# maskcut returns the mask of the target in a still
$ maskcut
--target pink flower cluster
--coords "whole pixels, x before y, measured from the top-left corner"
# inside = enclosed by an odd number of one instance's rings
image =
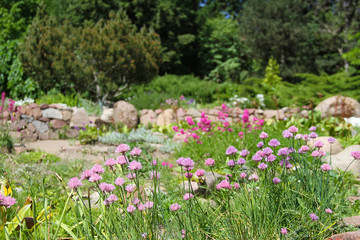
[[[5,206],[3,207],[10,208],[12,206],[17,202],[16,199],[9,196],[4,196],[1,192],[0,195],[0,206]]]

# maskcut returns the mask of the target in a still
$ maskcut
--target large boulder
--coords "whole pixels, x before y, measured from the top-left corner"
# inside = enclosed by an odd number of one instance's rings
[[[114,124],[115,123],[121,123],[125,124],[128,128],[133,128],[137,126],[138,120],[138,114],[136,108],[131,104],[124,101],[119,101],[114,104],[113,115]]]
[[[146,125],[150,124],[152,125],[156,123],[157,116],[155,112],[152,110],[145,109],[140,111],[140,124]]]
[[[321,102],[316,106],[315,110],[320,111],[323,118],[325,117],[334,116],[349,117],[356,116],[360,116],[360,103],[356,101],[356,100],[349,97],[339,96],[333,96]]]
[[[100,120],[103,122],[107,123],[111,123],[113,120],[113,108],[111,108],[103,107],[102,115],[100,116]]]
[[[314,148],[314,144],[316,141],[320,141],[324,143],[324,145],[322,148],[323,152],[324,151],[328,154],[330,154],[330,148],[331,150],[331,155],[336,154],[342,151],[343,149],[340,143],[336,138],[335,141],[335,142],[331,144],[328,141],[329,137],[321,136],[323,137],[318,137],[314,139],[312,139],[308,142],[308,146],[312,148]]]
[[[62,120],[63,119],[62,112],[54,108],[49,108],[42,111],[42,116],[43,118],[56,119]]]
[[[175,122],[176,116],[175,118],[175,114],[173,110],[174,109],[167,109],[165,110],[159,114],[156,120],[156,124],[160,126],[168,125],[169,124],[173,122]]]
[[[81,127],[85,125],[87,125],[91,122],[90,121],[89,117],[86,111],[82,108],[73,108],[73,111],[72,116],[70,122],[70,127],[76,127],[74,126]]]
[[[329,156],[324,159],[329,163],[331,162],[332,168],[335,169],[339,168],[338,169],[350,171],[358,177],[360,177],[360,161],[358,160],[353,161],[354,159],[355,158],[351,157],[351,152],[358,151],[360,151],[360,145],[352,145],[335,155]]]

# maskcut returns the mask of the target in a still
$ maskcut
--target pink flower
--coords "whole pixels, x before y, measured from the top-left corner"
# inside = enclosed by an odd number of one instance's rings
[[[135,197],[132,201],[133,206],[134,205],[138,205],[140,203],[140,199]]]
[[[267,156],[268,156],[272,154],[273,152],[273,150],[269,147],[267,147],[263,149],[262,151],[266,157]]]
[[[314,132],[316,131],[316,126],[313,126],[309,128],[309,131]]]
[[[323,147],[324,145],[324,143],[323,142],[318,140],[318,142],[317,140],[314,144],[315,147],[319,149]]]
[[[279,149],[277,155],[279,156],[283,156],[283,157],[288,155],[289,153],[289,149],[286,147]]]
[[[115,181],[115,185],[120,186],[121,186],[125,183],[125,179],[120,177],[118,177]]]
[[[318,136],[315,132],[311,132],[309,135],[310,138],[317,138]]]
[[[172,129],[176,132],[178,132],[178,126],[173,126]]]
[[[219,190],[223,189],[222,188],[231,190],[231,188],[232,188],[230,183],[226,180],[222,180],[217,186],[216,184],[216,188]]]
[[[109,205],[117,201],[118,199],[118,197],[116,195],[112,194],[108,197],[108,198],[104,200],[104,205]]]
[[[125,189],[128,193],[131,193],[135,191],[135,185],[131,184],[130,184],[126,186]]]
[[[314,151],[310,154],[314,157],[319,157],[320,156],[320,152],[315,150],[316,151]]]
[[[7,197],[3,196],[0,192],[0,206],[5,206],[3,207],[9,208],[14,205],[17,201],[16,199],[9,196],[5,196]]]
[[[81,178],[82,180],[89,179],[93,173],[91,170],[86,170],[81,174]]]
[[[288,233],[287,229],[285,228],[281,228],[280,233],[283,235],[287,235]]]
[[[241,172],[240,174],[240,178],[245,179],[247,176],[248,175],[244,172]]]
[[[337,140],[335,138],[331,137],[329,137],[328,140],[329,143],[331,144],[335,142]]]
[[[134,147],[130,153],[130,155],[134,156],[135,157],[140,156],[141,152],[142,152],[140,148]]]
[[[238,136],[242,139],[244,135],[244,132],[242,131],[241,130],[238,134]]]
[[[193,194],[189,193],[186,193],[183,198],[184,200],[188,200],[194,197]]]
[[[159,173],[156,171],[151,171],[150,174],[150,178],[151,180],[156,179],[160,179],[161,176],[160,173]]]
[[[288,127],[290,128],[288,129],[291,133],[295,133],[298,132],[298,128],[294,126],[290,126],[292,127]]]
[[[187,171],[184,175],[186,178],[191,179],[193,175],[192,173],[188,172]]]
[[[268,144],[268,145],[272,147],[276,147],[280,145],[280,142],[276,139],[271,139]]]
[[[238,150],[233,146],[229,146],[231,147],[228,147],[226,151],[226,155],[228,155],[228,156],[236,154]]]
[[[262,158],[259,154],[255,154],[252,158],[252,160],[256,162],[260,162],[262,159]]]
[[[252,174],[251,176],[250,174],[249,180],[251,180],[255,181],[255,182],[259,180],[259,178],[257,174]]]
[[[215,163],[214,159],[210,158],[209,158],[205,160],[205,165],[211,167],[215,165]]]
[[[259,169],[264,170],[268,167],[267,164],[263,163],[260,163],[258,166]]]
[[[236,165],[235,161],[233,160],[229,160],[227,163],[228,166],[232,168]]]
[[[307,145],[302,145],[304,146],[301,146],[298,152],[301,154],[304,153],[308,152],[310,149]]]
[[[110,158],[106,160],[105,165],[111,167],[117,164],[117,161],[115,159],[111,158]]]
[[[99,164],[95,164],[92,168],[91,171],[94,173],[100,174],[104,173],[104,171],[103,167]]]
[[[115,153],[124,153],[130,150],[130,147],[126,144],[122,144],[118,145],[118,146],[115,151]]]
[[[132,205],[129,205],[127,208],[127,212],[132,213],[136,211],[136,207]]]
[[[285,132],[284,130],[282,134],[284,138],[289,138],[293,137],[293,132],[292,134],[289,130],[285,130]]]
[[[318,215],[317,217],[315,213],[311,213],[310,216],[312,220],[313,221],[317,221],[318,219]]]
[[[278,184],[282,181],[278,178],[276,177],[274,179],[273,177],[273,182],[274,184]]]
[[[262,139],[265,139],[269,137],[269,135],[265,132],[260,132],[262,133],[258,136]]]
[[[256,146],[259,148],[262,148],[264,146],[264,142],[260,141]]]
[[[148,209],[151,209],[152,208],[154,203],[152,201],[148,201],[145,203],[145,207]]]
[[[187,117],[186,119],[187,123],[191,126],[195,124],[195,123],[191,117]]]
[[[299,140],[302,139],[303,135],[302,134],[298,134],[295,136],[295,140]]]
[[[142,165],[141,163],[136,161],[132,161],[131,163],[130,161],[128,168],[129,166],[129,170],[134,171],[140,170],[142,169]]]
[[[325,209],[325,212],[329,214],[333,213],[333,212],[330,208],[326,208],[328,209]]]
[[[351,152],[351,155],[354,159],[359,160],[360,160],[360,151],[353,151],[355,152]]]
[[[116,158],[118,159],[116,159],[118,164],[122,165],[127,164],[127,162],[126,158],[122,155],[121,155]]]
[[[330,171],[332,169],[330,165],[325,163],[326,164],[321,165],[321,169],[324,171]]]
[[[140,203],[140,204],[137,205],[138,210],[141,211],[145,211],[146,207],[145,205]]]
[[[175,203],[171,204],[171,205],[169,209],[172,211],[176,211],[180,209],[181,207],[178,203]]]
[[[233,185],[234,187],[234,189],[239,189],[240,187],[240,185],[239,184],[235,182]]]
[[[101,180],[102,178],[99,174],[95,173],[94,173],[90,176],[89,181],[90,182],[97,182]]]
[[[128,175],[127,173],[127,178],[130,180],[132,180],[136,178],[136,173],[129,173]]]
[[[243,149],[243,151],[242,149],[240,153],[241,157],[246,158],[249,154],[250,153],[247,149]]]
[[[305,142],[309,141],[309,135],[305,134],[302,136],[302,138]]]
[[[198,169],[195,173],[196,176],[199,177],[203,176],[205,174],[205,170],[201,169]]]
[[[266,161],[271,163],[271,162],[275,161],[277,157],[274,155],[272,154],[268,156],[265,160]]]
[[[237,162],[238,165],[245,165],[246,164],[246,160],[243,158],[239,158]]]
[[[111,191],[115,190],[115,186],[111,184],[108,184],[104,182],[99,184],[99,188],[104,192],[113,192]]]

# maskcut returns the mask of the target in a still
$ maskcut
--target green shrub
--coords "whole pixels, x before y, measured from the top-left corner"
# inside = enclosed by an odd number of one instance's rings
[[[26,152],[19,154],[15,160],[20,164],[23,163],[55,163],[61,160],[60,158],[55,155],[39,151],[40,152]]]

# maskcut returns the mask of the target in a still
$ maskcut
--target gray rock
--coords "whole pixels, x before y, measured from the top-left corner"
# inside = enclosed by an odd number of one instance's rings
[[[225,177],[217,173],[214,173],[214,176],[212,172],[205,172],[204,174],[206,186],[209,188],[213,188],[218,180],[223,178]]]
[[[191,181],[190,184],[191,182],[191,188],[189,183],[186,179],[186,181],[183,182],[185,183],[180,183],[179,186],[181,188],[185,188],[183,189],[187,192],[191,192],[192,191],[196,194],[200,192],[200,189],[198,183],[196,182]]]
[[[360,225],[360,215],[357,216],[345,217],[343,220],[345,224],[349,225],[353,225],[355,227],[359,227]]]
[[[149,124],[153,125],[154,124],[156,123],[157,117],[157,116],[153,110],[147,110],[145,111],[140,111],[140,124],[144,124],[142,125],[147,126]]]
[[[191,116],[195,118],[196,117],[200,117],[201,115],[200,111],[197,110],[193,108],[191,108],[187,110],[186,114],[187,116]]]
[[[28,123],[30,123],[35,119],[33,117],[28,115],[23,114],[19,117],[24,120]]]
[[[62,120],[63,118],[61,111],[58,110],[53,108],[50,108],[43,110],[42,113],[43,118],[56,119]]]
[[[113,112],[113,108],[111,108],[103,107],[103,110],[101,115],[100,118],[101,121],[106,123],[110,123],[112,122]]]
[[[86,111],[82,108],[73,108],[73,112],[72,117],[70,123],[70,127],[75,127],[73,126],[81,127],[90,123],[90,120],[88,115]]]
[[[340,96],[340,95],[338,96],[334,96],[326,99],[318,104],[315,109],[316,110],[321,112],[323,118],[325,117],[334,116],[349,117],[360,116],[360,103],[356,101],[356,100],[349,97]]]
[[[358,177],[360,177],[360,161],[357,160],[353,161],[354,158],[350,156],[351,152],[358,151],[360,151],[360,145],[352,145],[335,155],[331,155],[331,164],[334,170],[335,169],[339,168],[338,169],[350,171]],[[330,156],[329,156],[325,158],[326,162],[330,163]]]
[[[44,133],[49,130],[49,128],[46,123],[36,120],[31,123],[35,126],[35,128],[36,130],[41,133]]]
[[[342,233],[334,235],[327,239],[330,240],[360,240],[360,231],[353,231],[355,232],[350,232]]]
[[[131,104],[124,101],[119,101],[114,104],[113,113],[113,117],[114,123],[121,123],[125,124],[128,128],[134,128],[137,126],[138,120],[138,114],[136,108]]]

